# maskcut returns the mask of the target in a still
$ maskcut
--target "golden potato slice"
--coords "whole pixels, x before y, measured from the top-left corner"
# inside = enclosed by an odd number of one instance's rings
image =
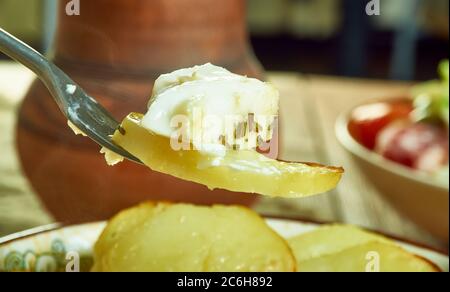
[[[438,272],[439,268],[430,262],[422,258],[412,254],[395,245],[378,241],[373,241],[361,245],[357,245],[339,252],[323,256],[317,257],[298,263],[298,271],[303,272]]]
[[[293,197],[300,197],[325,192],[335,187],[342,175],[344,169],[310,164],[283,162],[267,158],[263,155],[251,150],[245,150],[235,151],[229,150],[223,158],[202,154],[197,151],[175,151],[171,148],[169,139],[155,134],[140,126],[141,114],[130,114],[123,122],[120,129],[113,135],[113,141],[138,158],[151,169],[186,180],[206,185],[211,189],[220,188],[238,192],[256,193],[270,196]]]
[[[369,232],[357,227],[349,225],[324,225],[313,231],[288,239],[289,244],[293,250],[298,263],[309,259],[339,252],[348,248],[374,241],[381,241],[387,243],[391,242],[390,240],[374,233]]]
[[[146,203],[123,212],[111,220],[96,244],[94,251],[94,263],[93,271],[247,271],[295,271],[295,259],[286,241],[267,226],[264,220],[252,211],[243,207],[227,207],[223,206],[203,207],[181,204]]]
[[[288,241],[293,251],[297,261],[297,270],[304,272],[353,272],[376,271],[386,272],[405,271],[419,272],[424,271],[437,271],[436,266],[421,258],[409,253],[400,247],[394,242],[383,236],[363,230],[357,227],[348,225],[330,225],[328,226],[323,226],[315,230],[289,239]]]

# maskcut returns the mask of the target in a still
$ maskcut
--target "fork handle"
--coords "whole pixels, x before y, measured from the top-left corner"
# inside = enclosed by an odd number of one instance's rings
[[[57,103],[62,112],[67,116],[67,111],[68,107],[67,100],[64,99],[64,93],[62,92],[67,84],[75,85],[76,83],[54,64],[38,52],[0,27],[0,51],[4,53],[13,59],[22,64],[34,72],[37,76],[46,86]],[[82,90],[80,87],[78,90]]]
[[[29,68],[31,70],[39,76],[44,78],[49,76],[48,75],[50,65],[46,58],[38,52],[26,44],[10,34],[4,30],[5,29],[0,28],[0,51],[4,53],[8,56]]]

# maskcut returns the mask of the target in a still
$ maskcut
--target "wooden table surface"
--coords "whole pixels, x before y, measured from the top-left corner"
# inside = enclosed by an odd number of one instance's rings
[[[270,81],[281,91],[281,141],[280,157],[287,160],[312,161],[335,165],[345,166],[346,172],[342,181],[337,189],[329,193],[303,199],[265,199],[255,206],[256,210],[265,214],[277,216],[289,216],[318,221],[351,223],[408,239],[441,249],[447,249],[446,245],[437,241],[425,232],[421,230],[391,207],[356,168],[351,158],[338,143],[334,134],[334,124],[339,113],[355,103],[370,98],[401,95],[408,92],[409,84],[385,81],[376,81],[317,76],[311,76],[287,73],[270,73]],[[9,62],[0,62],[0,236],[28,228],[52,222],[52,218],[44,209],[30,187],[26,179],[22,174],[14,146],[14,127],[16,120],[16,110],[33,77],[32,73],[22,67]]]

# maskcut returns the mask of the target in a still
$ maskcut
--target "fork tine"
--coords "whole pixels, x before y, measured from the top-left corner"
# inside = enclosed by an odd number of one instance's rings
[[[120,125],[96,100],[86,94],[81,88],[77,87],[73,94],[66,93],[66,99],[69,103],[67,109],[67,118],[84,133],[93,140],[102,146],[128,159],[138,163],[142,163],[140,160],[116,144],[111,139],[111,137]]]

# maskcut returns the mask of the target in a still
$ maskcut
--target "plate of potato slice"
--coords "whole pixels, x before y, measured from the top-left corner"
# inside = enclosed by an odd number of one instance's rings
[[[349,225],[321,225],[291,220],[264,218],[248,208],[237,206],[224,206],[218,205],[209,207],[161,202],[148,202],[121,212],[109,221],[70,226],[50,225],[23,232],[0,239],[0,272],[60,271],[127,272],[140,271],[207,272],[364,272],[398,272],[402,271],[421,272],[449,271],[448,256],[436,251],[393,239]]]

